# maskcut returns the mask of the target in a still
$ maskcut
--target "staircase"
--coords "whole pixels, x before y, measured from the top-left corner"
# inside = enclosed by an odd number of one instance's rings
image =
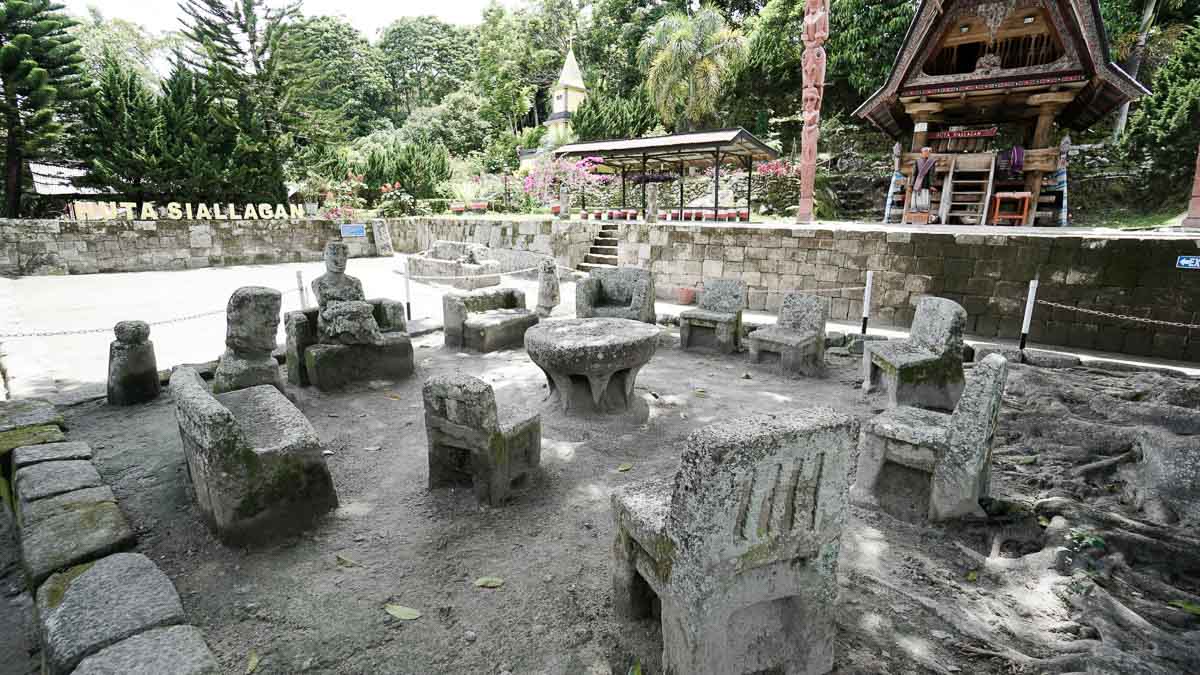
[[[956,156],[952,161],[951,168],[946,181],[946,193],[941,201],[940,222],[947,224],[966,224],[973,225],[984,224],[987,214],[987,209],[994,183],[995,157],[990,153],[977,153]]]
[[[618,241],[617,236],[618,224],[606,222],[601,225],[601,230],[594,240],[589,252],[585,257],[585,261],[578,265],[579,270],[586,272],[599,268],[614,268],[618,266]]]

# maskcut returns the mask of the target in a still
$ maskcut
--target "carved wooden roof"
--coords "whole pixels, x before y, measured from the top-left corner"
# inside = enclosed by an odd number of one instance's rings
[[[975,118],[956,121],[973,122],[1009,121],[1029,116],[1023,101],[1030,95],[1050,91],[1075,91],[1074,99],[1058,116],[1059,123],[1082,131],[1125,102],[1149,92],[1109,59],[1109,48],[1097,0],[922,0],[886,83],[854,112],[895,138],[913,126],[902,103],[916,101],[943,102],[960,107],[959,114]],[[1031,33],[1020,24],[1040,24],[1028,27],[1046,38],[1045,60],[1001,64],[999,44],[1008,36]],[[957,44],[980,38],[988,53],[975,60],[975,52],[968,53],[964,69],[954,71]],[[949,70],[944,67],[947,57],[951,60]],[[971,101],[981,104],[970,108]]]

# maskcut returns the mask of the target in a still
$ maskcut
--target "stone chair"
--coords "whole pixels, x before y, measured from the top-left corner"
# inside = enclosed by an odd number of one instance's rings
[[[829,408],[810,408],[783,416],[761,415],[722,422],[701,429],[690,436],[673,483],[653,480],[612,495],[615,528],[614,609],[625,619],[661,618],[664,672],[693,675],[771,672],[826,673],[833,667],[837,586],[836,569],[847,508],[848,462],[859,430],[856,420]]]
[[[736,279],[710,279],[704,281],[698,308],[680,312],[680,330],[681,348],[686,349],[702,342],[707,342],[723,353],[734,353],[740,348],[742,321],[742,312],[747,304],[747,286],[744,281]],[[705,340],[710,334],[712,339]]]
[[[190,483],[202,517],[223,541],[244,543],[306,526],[316,517],[337,507],[338,501],[317,433],[302,413],[272,385],[261,385],[213,396],[193,367],[177,367],[170,379],[170,390],[176,404],[176,416]]]
[[[863,394],[870,393],[882,383],[887,390],[889,407],[906,405],[945,410],[953,409],[963,389],[964,378],[962,365],[963,335],[967,314],[959,304],[945,298],[925,297],[918,300],[909,339],[865,343],[863,362],[864,375]]]
[[[500,285],[501,263],[490,258],[490,253],[487,247],[480,244],[438,240],[427,250],[408,257],[406,264],[408,272],[413,276],[436,277],[449,277],[435,283],[442,283],[464,290],[469,290]]]
[[[655,303],[655,289],[653,275],[647,270],[631,267],[623,267],[614,269],[594,269],[587,278],[576,284],[576,318],[622,318],[656,324]]]
[[[830,313],[830,302],[828,298],[789,291],[783,298],[777,324],[752,331],[748,337],[750,361],[760,363],[764,352],[778,354],[781,368],[784,372],[810,376],[823,376],[825,372],[824,352],[825,348],[825,329]]]
[[[897,515],[927,516],[930,520],[946,520],[971,515],[985,516],[978,500],[988,495],[992,449],[1007,373],[1007,361],[1000,354],[992,354],[974,366],[961,398],[951,414],[910,407],[892,408],[866,422],[861,432],[856,482],[850,497],[856,504],[882,506]],[[885,464],[900,465],[897,470],[885,472]],[[928,509],[923,503],[927,495]]]
[[[499,424],[494,392],[489,384],[464,373],[433,377],[424,382],[423,393],[428,450],[430,490],[451,485],[471,484],[479,502],[498,507],[540,466],[541,424],[539,415],[508,425]]]
[[[443,296],[444,343],[446,347],[467,349],[484,353],[524,345],[524,332],[539,321],[537,314],[526,308],[524,291],[512,288],[499,288],[451,293]]]
[[[402,379],[415,371],[411,340],[406,331],[405,309],[402,302],[386,299],[367,299],[382,337],[377,344],[339,344],[321,343],[318,332],[319,308],[313,308],[288,312],[284,318],[286,338],[286,368],[288,383],[297,386],[314,386],[323,391],[338,389],[351,382],[375,379]]]

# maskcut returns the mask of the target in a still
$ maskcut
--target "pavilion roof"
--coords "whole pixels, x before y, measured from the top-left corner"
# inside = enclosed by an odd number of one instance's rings
[[[563,146],[554,151],[556,156],[582,157],[598,157],[604,165],[618,167],[640,166],[643,160],[653,164],[675,166],[713,163],[717,152],[723,157],[736,157],[755,160],[772,160],[778,158],[779,153],[742,127],[731,128],[634,139],[619,139],[577,143]]]

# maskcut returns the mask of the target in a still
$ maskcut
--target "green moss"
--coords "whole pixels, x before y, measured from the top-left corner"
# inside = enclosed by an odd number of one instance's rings
[[[66,439],[59,427],[54,425],[40,425],[20,428],[0,433],[0,455],[5,454],[18,447],[65,441]]]
[[[46,604],[49,609],[54,609],[60,605],[63,597],[71,583],[94,565],[94,562],[87,562],[53,575],[46,581],[43,587],[46,594]]]
[[[263,468],[256,458],[255,470],[251,474],[251,482],[262,486],[257,490],[250,490],[234,511],[239,518],[251,517],[263,511],[270,505],[279,503],[297,495],[304,494],[307,490],[307,478],[304,467],[301,461],[291,458],[283,459],[273,470],[273,475],[257,481],[253,476]]]
[[[0,475],[0,502],[6,505],[15,512],[16,506],[8,480],[4,476]]]

